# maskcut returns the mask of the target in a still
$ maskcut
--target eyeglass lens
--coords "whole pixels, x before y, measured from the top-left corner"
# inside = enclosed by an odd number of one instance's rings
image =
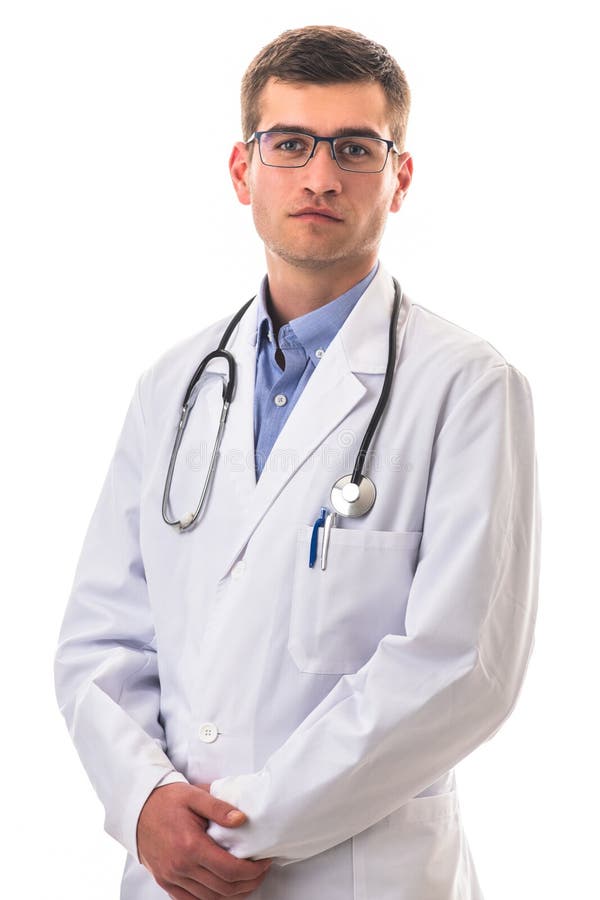
[[[372,138],[351,136],[336,138],[333,143],[335,156],[340,167],[349,171],[369,172],[374,173],[382,170],[387,159],[388,149],[386,142]],[[304,166],[311,154],[315,143],[314,138],[301,133],[277,132],[266,132],[261,136],[260,147],[261,158],[264,164],[283,167],[295,167]]]

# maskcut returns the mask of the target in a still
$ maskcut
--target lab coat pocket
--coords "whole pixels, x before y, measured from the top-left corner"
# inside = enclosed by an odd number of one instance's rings
[[[332,529],[325,571],[319,567],[323,533],[320,528],[317,559],[313,568],[309,568],[309,554],[312,526],[301,526],[297,538],[288,649],[297,667],[304,672],[320,674],[342,674],[356,671],[371,657],[382,637],[389,633],[404,634],[406,604],[415,569],[422,532],[404,532],[378,531],[340,527]]]
[[[466,896],[464,889],[465,873],[460,870],[466,856],[456,790],[440,794],[414,798],[370,827],[352,838],[355,895],[355,900],[461,900]]]

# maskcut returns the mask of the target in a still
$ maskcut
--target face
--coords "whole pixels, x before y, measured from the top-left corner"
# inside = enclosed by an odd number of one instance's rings
[[[331,156],[330,145],[320,141],[313,156],[305,166],[296,168],[281,168],[262,165],[255,140],[251,159],[246,145],[240,142],[235,145],[230,158],[230,172],[240,202],[251,205],[255,225],[269,255],[297,267],[318,269],[349,262],[353,264],[375,259],[389,212],[397,212],[412,177],[412,158],[405,152],[398,159],[391,151],[382,172],[371,174],[342,171]],[[261,95],[258,130],[296,129],[324,136],[335,136],[343,129],[352,128],[355,134],[368,130],[383,138],[391,139],[385,93],[379,83],[367,83],[320,85],[307,83],[288,84],[269,79]],[[299,214],[305,207],[315,207],[334,216]]]

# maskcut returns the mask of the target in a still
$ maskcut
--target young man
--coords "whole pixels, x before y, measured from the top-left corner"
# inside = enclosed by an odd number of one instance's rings
[[[540,521],[531,395],[526,378],[485,341],[409,301],[377,258],[388,212],[398,212],[411,181],[412,161],[403,144],[410,96],[402,71],[384,48],[346,29],[310,27],[284,33],[259,53],[243,78],[243,139],[231,151],[230,172],[239,201],[250,206],[266,252],[267,274],[225,344],[237,364],[235,391],[212,477],[208,463],[221,415],[227,359],[213,357],[195,388],[174,468],[165,483],[185,390],[200,361],[218,346],[232,314],[165,354],[140,378],[82,551],[55,658],[57,695],[75,744],[106,810],[106,830],[128,849],[121,900],[150,900],[254,896],[263,900],[477,900],[482,896],[460,817],[453,766],[496,732],[516,703],[531,652],[537,603]],[[360,474],[353,465],[380,399],[385,402]],[[193,515],[206,478],[209,486],[199,515]]]

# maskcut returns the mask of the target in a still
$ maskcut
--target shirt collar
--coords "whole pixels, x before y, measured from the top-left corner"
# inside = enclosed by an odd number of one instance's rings
[[[341,295],[317,309],[291,320],[279,330],[278,338],[281,348],[301,345],[307,356],[317,363],[378,271],[379,260],[364,278]],[[256,339],[259,351],[265,346],[270,347],[273,356],[276,348],[274,341],[274,330],[267,306],[268,275],[265,275],[260,284],[257,301],[257,320]]]

